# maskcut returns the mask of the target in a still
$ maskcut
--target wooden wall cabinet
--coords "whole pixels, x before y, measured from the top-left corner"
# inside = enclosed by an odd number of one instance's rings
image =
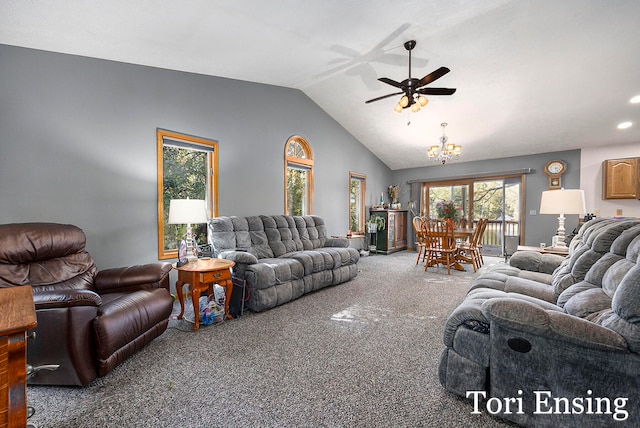
[[[382,216],[385,220],[385,229],[378,231],[376,238],[376,247],[378,253],[387,254],[406,249],[407,243],[407,210],[370,210],[370,216]]]
[[[17,287],[0,288],[0,309],[3,313],[0,317],[0,427],[25,427],[27,418],[26,404],[26,331],[37,326],[36,316],[31,287],[27,286],[15,286]]]
[[[605,160],[603,163],[603,199],[640,199],[640,184],[638,183],[639,175],[640,158],[629,158],[627,159],[619,159]]]

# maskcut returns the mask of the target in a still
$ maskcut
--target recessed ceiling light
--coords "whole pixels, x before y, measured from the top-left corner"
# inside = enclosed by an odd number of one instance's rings
[[[626,121],[628,122],[623,122],[619,124],[618,124],[617,128],[620,129],[626,129],[632,126],[632,122]]]
[[[637,95],[635,96],[630,99],[630,103],[634,103],[635,104],[640,103],[640,95]]]

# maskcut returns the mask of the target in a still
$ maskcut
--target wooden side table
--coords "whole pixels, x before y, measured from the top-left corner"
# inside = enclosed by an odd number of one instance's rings
[[[26,427],[27,416],[26,403],[26,331],[37,326],[37,321],[33,299],[31,286],[14,286],[16,287],[0,288],[0,305],[2,312],[0,319],[0,427]]]
[[[230,269],[235,265],[235,262],[228,260],[213,258],[211,259],[199,259],[188,263],[180,267],[173,266],[178,272],[178,279],[176,283],[176,293],[180,302],[181,310],[177,318],[182,320],[184,313],[184,303],[183,286],[188,283],[194,310],[194,317],[195,317],[193,330],[199,330],[199,300],[202,292],[206,292],[210,296],[213,290],[213,284],[216,283],[226,288],[225,309],[225,313],[228,317],[228,307],[233,287],[231,279],[231,273]]]

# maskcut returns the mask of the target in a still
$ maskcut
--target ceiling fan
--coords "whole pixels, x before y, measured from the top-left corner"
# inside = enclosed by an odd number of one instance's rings
[[[450,69],[446,67],[441,67],[425,76],[421,79],[411,78],[411,52],[416,45],[416,40],[411,40],[404,43],[404,47],[409,53],[409,77],[401,82],[398,82],[383,76],[377,80],[403,90],[400,92],[394,93],[378,97],[365,102],[369,103],[377,101],[397,95],[405,94],[394,108],[395,112],[400,112],[405,108],[409,107],[415,112],[428,103],[428,99],[423,95],[451,95],[456,92],[456,88],[429,88],[425,86],[450,72]]]

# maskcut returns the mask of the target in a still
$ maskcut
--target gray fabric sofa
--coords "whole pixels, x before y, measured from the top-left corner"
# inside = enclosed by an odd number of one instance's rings
[[[471,411],[484,412],[528,426],[640,426],[640,224],[639,220],[596,219],[586,223],[571,243],[569,256],[557,259],[557,266],[549,273],[554,261],[537,253],[516,253],[508,264],[492,266],[481,271],[463,302],[448,318],[444,331],[444,345],[439,368],[440,381],[446,389],[471,400]]]
[[[210,219],[208,226],[209,230],[209,240],[217,257],[232,260],[236,263],[234,270],[235,275],[246,280],[249,292],[249,298],[245,306],[252,311],[260,312],[288,302],[308,293],[330,285],[340,284],[357,276],[358,270],[359,253],[356,249],[348,247],[348,239],[328,237],[324,220],[317,216],[305,216],[261,215],[246,217],[221,217]]]

